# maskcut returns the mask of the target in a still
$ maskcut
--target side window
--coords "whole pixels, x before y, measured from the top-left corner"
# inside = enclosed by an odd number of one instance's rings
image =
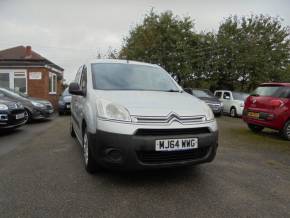
[[[284,91],[282,95],[282,98],[286,98],[290,99],[290,88],[289,87],[285,87],[283,91]]]
[[[215,95],[216,97],[221,98],[222,92],[216,92]]]
[[[223,96],[223,100],[224,99],[230,100],[230,92],[224,92]]]
[[[85,65],[82,70],[80,83],[80,87],[85,93],[87,89],[87,69]]]

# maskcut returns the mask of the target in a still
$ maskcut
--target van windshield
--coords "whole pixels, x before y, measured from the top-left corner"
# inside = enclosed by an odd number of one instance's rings
[[[261,86],[254,90],[254,92],[250,95],[255,96],[265,96],[281,98],[290,98],[290,87],[280,86]]]
[[[22,93],[18,93],[11,90],[6,89],[4,88],[0,88],[0,93],[2,93],[2,95],[12,98],[22,99],[26,99],[25,95],[26,96],[28,96]]]
[[[105,63],[98,63],[96,64],[92,64],[91,67],[93,81],[93,85],[94,89],[105,90],[131,90],[154,91],[160,91],[179,92],[179,89],[170,76],[166,71],[161,68],[152,66],[141,65],[133,64]]]

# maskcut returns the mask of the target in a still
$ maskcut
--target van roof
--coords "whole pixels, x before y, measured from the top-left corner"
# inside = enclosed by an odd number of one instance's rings
[[[127,64],[142,65],[156,67],[161,67],[156,64],[152,64],[143,62],[128,60],[114,59],[93,59],[89,61],[89,64],[100,63],[110,63]]]

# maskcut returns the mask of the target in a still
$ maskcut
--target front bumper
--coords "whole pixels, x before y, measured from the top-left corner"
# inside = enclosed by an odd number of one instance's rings
[[[168,133],[164,132],[164,128],[160,133],[157,129],[146,129],[143,131],[138,131],[133,135],[129,135],[107,132],[100,130],[93,134],[89,134],[90,147],[94,157],[99,164],[104,167],[109,168],[132,170],[150,169],[172,167],[198,164],[212,161],[215,157],[218,145],[218,131],[212,132],[208,129],[207,131],[201,131],[201,128],[196,128],[197,132],[192,129],[179,130],[175,133],[171,128]],[[190,138],[197,137],[199,142],[197,149],[182,151],[169,151],[171,152],[163,151],[159,152],[155,151],[155,140],[167,139]]]
[[[70,112],[71,110],[71,103],[61,103],[63,104],[59,104],[58,107],[59,112]]]
[[[36,119],[34,120],[41,119],[45,119],[51,117],[54,113],[54,109],[52,108],[33,108],[32,115],[32,119]]]
[[[219,104],[214,104],[208,103],[208,105],[212,110],[214,114],[221,114],[223,111],[223,106]]]
[[[16,115],[23,114],[24,114],[25,110],[21,109],[17,109],[19,110],[7,111],[3,112],[5,111],[0,112],[0,129],[2,129],[15,128],[25,124],[26,122],[27,117],[24,117],[20,119],[16,119]]]

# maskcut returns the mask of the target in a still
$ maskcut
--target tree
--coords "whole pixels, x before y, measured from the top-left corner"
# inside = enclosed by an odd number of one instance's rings
[[[156,14],[152,9],[149,14],[145,16],[145,18],[142,24],[138,25],[130,31],[129,36],[124,39],[124,44],[121,50],[120,55],[121,58],[130,59],[152,63],[157,64],[163,67],[177,79],[178,83],[184,84],[186,80],[192,76],[193,69],[192,68],[191,61],[193,50],[196,45],[196,38],[194,36],[193,28],[194,24],[188,16],[182,19],[174,15],[170,10],[160,14]]]
[[[289,63],[289,48],[290,44],[289,39],[289,31],[287,27],[282,27],[280,19],[262,15],[250,15],[252,16],[239,18],[235,16],[227,18],[224,23],[222,23],[217,34],[218,53],[216,57],[216,62],[218,70],[218,74],[215,75],[220,87],[234,89],[232,88],[240,86],[241,89],[250,90],[257,86],[259,83],[267,81],[283,81],[288,77],[286,69]]]

